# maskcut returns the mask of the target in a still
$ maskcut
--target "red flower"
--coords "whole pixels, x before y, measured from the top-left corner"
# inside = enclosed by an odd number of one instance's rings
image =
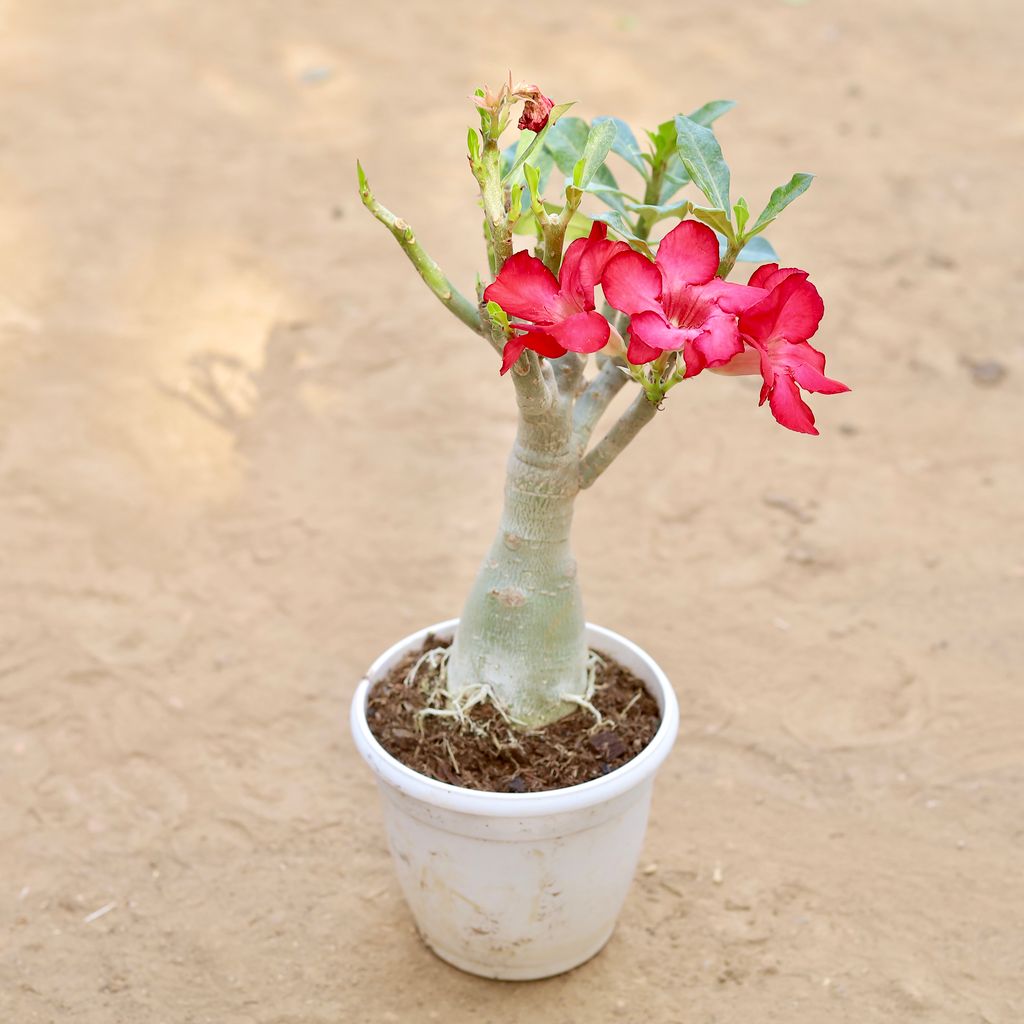
[[[609,262],[601,281],[606,299],[614,307],[630,315],[628,359],[633,364],[649,363],[666,351],[683,351],[687,377],[692,377],[705,368],[719,366],[743,350],[735,316],[765,296],[762,289],[728,283],[716,277],[719,264],[719,246],[714,232],[701,222],[682,221],[660,242],[655,263],[631,249]]]
[[[542,94],[537,86],[520,83],[515,87],[514,94],[521,97],[525,100],[524,110],[518,122],[518,129],[539,132],[546,126],[550,112],[554,105],[552,100]]]
[[[805,272],[794,268],[779,269],[778,264],[768,264],[755,270],[748,284],[768,291],[765,297],[742,312],[739,319],[739,332],[749,347],[717,371],[729,374],[751,374],[760,372],[764,381],[760,396],[760,404],[768,400],[775,419],[782,425],[792,430],[817,435],[813,413],[800,397],[798,387],[810,392],[833,394],[849,391],[846,385],[824,376],[825,356],[807,343],[816,331],[824,312],[821,297]]]
[[[557,280],[542,261],[524,251],[515,254],[505,262],[496,280],[484,290],[483,300],[497,302],[508,315],[518,319],[512,325],[519,334],[507,342],[504,349],[501,373],[506,373],[526,347],[548,358],[557,358],[569,351],[588,353],[601,349],[608,341],[610,329],[604,317],[595,312],[594,289],[611,258],[628,249],[627,243],[606,241],[607,226],[596,221],[588,238],[580,238],[570,244],[565,253]]]

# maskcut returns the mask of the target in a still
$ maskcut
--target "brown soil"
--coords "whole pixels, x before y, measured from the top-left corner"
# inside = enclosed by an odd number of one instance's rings
[[[438,669],[423,664],[411,686],[406,680],[421,653],[446,645],[429,635],[420,652],[412,652],[371,689],[366,714],[371,731],[386,750],[409,767],[436,780],[467,788],[496,792],[525,793],[569,787],[606,775],[635,757],[652,739],[660,722],[658,705],[635,675],[605,655],[598,665],[592,704],[601,716],[600,724],[588,710],[579,709],[543,729],[528,731],[511,728],[489,702],[470,708],[465,724],[450,718],[421,714],[425,709],[445,707],[439,693]]]
[[[63,1024],[540,1024],[1019,1024],[1024,1003],[1024,753],[1024,346],[1022,28],[1020,0],[795,0],[493,5],[471,0],[393,4],[290,0],[0,0],[0,1022]],[[588,616],[649,650],[680,694],[681,737],[657,778],[642,866],[607,950],[571,975],[515,988],[465,976],[439,962],[419,942],[394,878],[373,780],[346,733],[345,708],[369,662],[398,638],[458,613],[497,523],[515,402],[490,350],[443,311],[354,193],[357,155],[376,189],[468,293],[485,264],[465,149],[471,88],[511,70],[588,117],[616,113],[640,129],[717,97],[740,104],[718,123],[737,194],[755,206],[798,169],[818,177],[768,233],[786,264],[809,268],[827,306],[815,343],[852,394],[811,398],[822,437],[788,435],[758,406],[756,381],[704,376],[677,389],[645,433],[578,503],[574,540]]]

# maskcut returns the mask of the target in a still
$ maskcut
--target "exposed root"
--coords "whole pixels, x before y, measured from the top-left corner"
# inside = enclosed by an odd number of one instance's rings
[[[596,652],[592,650],[588,650],[587,654],[586,673],[587,684],[584,696],[588,701],[592,699],[596,688],[596,679],[598,668],[602,667],[606,664],[603,658]]]
[[[436,680],[432,687],[424,688],[424,693],[431,695],[433,691],[444,688],[447,678],[447,665],[450,654],[450,646],[432,648],[424,652],[415,662],[404,679],[404,686],[412,687],[421,668],[425,665],[435,672]]]
[[[417,712],[417,725],[422,731],[424,720],[428,717],[454,719],[463,731],[468,731],[479,737],[490,737],[499,749],[515,749],[520,747],[513,728],[526,728],[526,724],[513,716],[487,684],[473,684],[452,695],[445,687],[446,678],[445,663],[438,672],[438,678],[434,686],[425,691],[429,704],[442,706],[429,706]],[[486,702],[494,709],[500,720],[507,728],[506,741],[503,743],[492,733],[494,722],[477,720],[469,714],[472,709]]]
[[[621,719],[626,715],[641,697],[643,694],[643,690],[637,690],[635,694],[625,706],[618,714]]]
[[[604,720],[599,710],[586,698],[578,695],[570,694],[560,694],[561,700],[575,704],[591,713],[595,718],[597,726],[602,724]]]
[[[514,717],[488,684],[472,684],[453,694],[447,688],[447,669],[450,647],[436,647],[424,652],[414,663],[404,678],[404,684],[409,687],[416,685],[417,676],[425,666],[428,670],[428,680],[419,685],[428,706],[416,712],[416,727],[422,732],[427,717],[453,719],[462,730],[470,732],[477,736],[491,739],[497,751],[521,748],[515,730],[528,728],[526,723]],[[597,671],[606,664],[600,655],[591,650],[587,652],[585,690],[583,694],[561,694],[560,699],[578,706],[589,712],[595,719],[594,729],[603,725],[605,720],[592,701],[596,688]],[[494,721],[478,721],[468,713],[483,703],[489,703],[507,729],[505,737],[499,739],[494,733]]]

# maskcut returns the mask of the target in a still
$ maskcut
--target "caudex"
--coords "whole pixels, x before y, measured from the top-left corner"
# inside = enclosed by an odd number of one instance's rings
[[[490,284],[478,282],[476,303],[463,296],[424,249],[410,226],[377,202],[361,166],[357,167],[363,204],[393,235],[431,291],[452,314],[495,349],[512,383],[518,410],[518,428],[508,463],[501,523],[463,609],[454,640],[442,667],[444,710],[459,717],[467,706],[489,699],[515,726],[537,728],[589,703],[594,679],[584,639],[583,606],[570,539],[574,504],[664,406],[670,391],[705,372],[762,375],[761,399],[784,428],[815,435],[814,417],[799,391],[835,394],[849,389],[824,375],[825,357],[809,343],[824,313],[823,302],[804,270],[780,267],[762,232],[811,184],[812,174],[798,173],[775,190],[756,218],[744,198],[730,200],[730,173],[711,125],[735,104],[717,100],[648,130],[644,150],[626,123],[610,116],[587,121],[566,114],[572,103],[555,104],[536,87],[510,78],[496,92],[479,88],[473,97],[480,124],[468,132],[468,163],[480,191]],[[625,386],[635,387],[635,398],[597,440],[594,429],[616,394]],[[642,183],[633,193],[622,187],[605,162],[614,156]],[[739,260],[759,264],[744,285],[727,280]],[[520,101],[519,138],[503,149],[502,138]],[[598,212],[583,212],[584,196],[606,207]],[[515,251],[515,236],[526,236],[532,248]],[[549,197],[556,169],[558,197]]]

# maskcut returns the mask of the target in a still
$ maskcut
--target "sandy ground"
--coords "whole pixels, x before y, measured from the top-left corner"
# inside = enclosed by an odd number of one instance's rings
[[[0,1021],[11,1022],[302,1024],[391,1021],[732,1024],[912,1021],[1011,1024],[1024,1017],[1024,534],[1021,196],[1024,120],[1017,90],[1024,19],[1015,1],[591,4],[584,25],[558,4],[519,8],[512,32],[483,3],[376,5],[258,0],[8,0],[0,5],[0,709]],[[457,612],[495,522],[513,404],[490,351],[437,306],[354,196],[357,153],[376,187],[467,289],[480,263],[476,214],[463,154],[469,90],[511,68],[590,116],[616,112],[640,127],[718,96],[741,101],[719,127],[739,190],[756,202],[798,168],[820,178],[771,235],[784,258],[811,268],[829,309],[819,340],[853,394],[814,402],[824,436],[810,440],[776,429],[750,380],[700,379],[580,503],[577,544],[590,617],[642,642],[674,677],[684,710],[681,739],[660,780],[643,864],[614,940],[596,960],[568,976],[527,986],[490,983],[451,971],[420,946],[393,881],[371,782],[344,730],[345,705],[365,665],[393,639]]]

